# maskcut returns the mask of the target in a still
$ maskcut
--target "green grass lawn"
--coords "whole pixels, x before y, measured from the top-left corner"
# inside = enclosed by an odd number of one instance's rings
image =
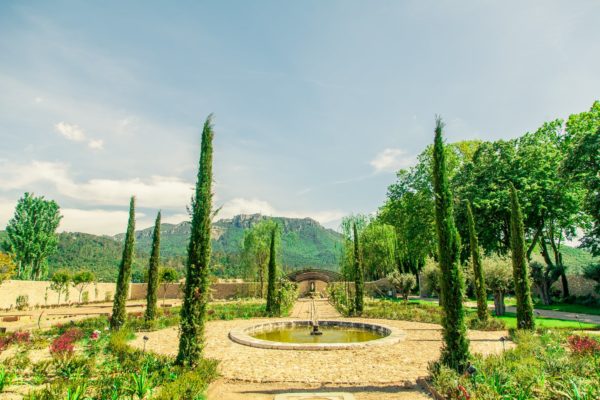
[[[575,304],[558,303],[549,305],[537,304],[537,302],[534,306],[535,309],[549,310],[565,312],[579,314],[600,315],[600,307],[587,306]]]
[[[549,318],[540,317],[536,317],[536,327],[563,329],[600,329],[600,325],[589,323],[579,323],[576,321],[572,321]],[[494,317],[503,320],[508,328],[517,328],[516,318],[516,314],[507,312],[504,316]]]

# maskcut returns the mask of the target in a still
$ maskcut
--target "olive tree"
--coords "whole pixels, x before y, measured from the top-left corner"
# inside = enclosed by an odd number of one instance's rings
[[[482,262],[483,271],[485,275],[485,283],[488,291],[492,293],[494,301],[495,315],[498,316],[504,315],[505,311],[505,306],[504,299],[506,294],[510,291],[513,286],[513,278],[510,260],[500,257],[485,257]]]
[[[387,276],[387,279],[397,292],[401,293],[404,300],[407,301],[411,291],[415,288],[416,284],[416,279],[414,275],[410,273],[400,273],[399,271],[395,271]]]

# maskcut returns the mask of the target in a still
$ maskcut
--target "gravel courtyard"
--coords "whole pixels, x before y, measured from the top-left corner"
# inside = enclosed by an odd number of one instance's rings
[[[441,329],[440,325],[413,322],[357,318],[349,318],[346,320],[383,324],[401,329],[406,333],[405,339],[394,345],[359,349],[319,351],[259,349],[238,344],[231,341],[227,335],[233,327],[245,327],[274,320],[272,319],[257,319],[208,322],[206,331],[207,337],[205,353],[207,357],[220,360],[219,370],[224,379],[260,383],[273,382],[290,382],[310,384],[385,385],[401,385],[413,386],[417,378],[427,375],[428,362],[438,359],[441,345]],[[142,349],[144,335],[150,337],[145,349],[163,354],[176,355],[178,343],[178,328],[170,328],[159,331],[138,334],[132,345]],[[502,351],[502,344],[498,339],[508,333],[502,331],[494,332],[469,331],[472,352],[488,354]],[[279,320],[294,320],[291,318],[283,318]],[[507,348],[513,343],[506,343]]]

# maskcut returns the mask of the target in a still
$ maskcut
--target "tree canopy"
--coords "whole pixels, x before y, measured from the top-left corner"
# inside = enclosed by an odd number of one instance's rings
[[[37,280],[44,278],[47,272],[47,257],[56,250],[58,242],[56,231],[61,219],[58,205],[55,201],[47,200],[42,196],[37,197],[30,193],[26,193],[17,203],[13,218],[9,222],[6,229],[8,238],[3,244],[4,249],[12,254],[17,264],[17,278]]]

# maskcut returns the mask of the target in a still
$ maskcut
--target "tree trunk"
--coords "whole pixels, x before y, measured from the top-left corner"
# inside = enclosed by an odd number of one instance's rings
[[[505,314],[504,293],[502,292],[494,292],[493,296],[494,298],[495,315],[497,316],[501,316]]]
[[[562,297],[565,298],[570,296],[570,294],[568,282],[566,275],[563,268],[563,272],[561,272],[562,293]]]

